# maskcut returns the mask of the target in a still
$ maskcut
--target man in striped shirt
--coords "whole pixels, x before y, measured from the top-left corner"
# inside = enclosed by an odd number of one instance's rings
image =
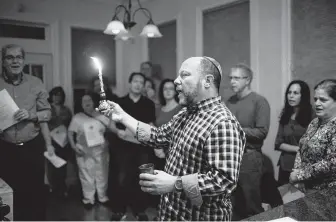
[[[221,97],[218,95],[222,72],[219,63],[214,59],[207,57],[193,57],[184,61],[179,71],[179,75],[175,82],[179,96],[179,103],[185,107],[168,123],[158,128],[149,125],[138,121],[123,111],[118,104],[110,102],[112,109],[106,110],[100,110],[115,121],[122,122],[136,137],[140,142],[155,148],[168,149],[164,171],[155,170],[155,174],[140,174],[140,184],[143,191],[156,195],[161,195],[159,214],[159,220],[165,221],[170,220],[195,220],[226,221],[231,219],[232,208],[230,200],[231,193],[235,189],[238,178],[240,165],[245,144],[245,135],[237,120],[221,101]]]

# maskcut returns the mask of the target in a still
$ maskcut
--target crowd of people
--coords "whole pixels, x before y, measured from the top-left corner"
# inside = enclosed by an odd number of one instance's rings
[[[5,89],[19,107],[13,116],[15,124],[0,131],[0,176],[14,189],[14,220],[45,220],[46,196],[44,183],[45,167],[44,151],[50,156],[56,155],[76,165],[82,192],[82,201],[85,208],[90,209],[98,202],[111,208],[113,212],[112,221],[124,220],[128,206],[137,220],[144,221],[149,219],[144,210],[150,206],[157,207],[158,214],[156,219],[161,221],[176,220],[195,220],[222,221],[243,219],[264,211],[262,204],[265,200],[264,196],[280,195],[276,187],[289,182],[305,193],[334,186],[336,181],[336,79],[325,79],[314,87],[314,101],[312,105],[311,92],[307,83],[301,80],[293,80],[288,84],[284,97],[284,107],[279,119],[279,126],[273,149],[281,152],[279,160],[279,179],[266,189],[261,188],[266,177],[262,148],[270,127],[270,116],[271,108],[266,98],[250,89],[254,74],[247,65],[239,64],[232,67],[229,74],[230,85],[234,94],[226,101],[222,101],[220,89],[223,73],[220,65],[215,59],[208,57],[191,57],[182,63],[176,79],[165,79],[161,81],[152,78],[152,65],[149,61],[141,64],[140,71],[131,73],[129,77],[129,92],[120,98],[112,92],[105,77],[104,91],[110,108],[100,107],[100,80],[94,76],[88,89],[81,97],[81,110],[74,115],[65,104],[66,97],[62,86],[54,87],[48,94],[42,82],[38,78],[23,73],[25,50],[17,45],[7,45],[2,48],[2,74],[0,78],[0,90]],[[68,187],[66,183],[67,165],[57,168],[48,162],[47,173],[50,189],[56,196],[67,197]],[[56,129],[66,131],[68,143],[60,144],[51,136]],[[140,173],[138,167],[146,163],[155,163],[154,174]]]

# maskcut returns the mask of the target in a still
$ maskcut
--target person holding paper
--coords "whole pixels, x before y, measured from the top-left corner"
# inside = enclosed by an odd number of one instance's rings
[[[76,153],[76,158],[79,170],[79,176],[82,186],[83,198],[82,202],[86,208],[91,208],[95,203],[95,195],[96,191],[100,203],[107,204],[109,200],[107,195],[108,181],[109,158],[108,143],[105,139],[104,136],[106,129],[116,132],[114,124],[107,118],[95,110],[95,107],[99,105],[94,103],[94,96],[92,93],[86,92],[81,99],[83,111],[78,113],[72,118],[68,131],[68,138],[71,146]]]
[[[0,136],[0,177],[6,181],[14,190],[14,220],[31,220],[40,221],[45,220],[46,205],[45,200],[44,173],[45,159],[43,155],[45,147],[52,149],[52,144],[46,144],[42,135],[40,124],[50,120],[51,112],[51,108],[48,102],[48,94],[41,80],[33,76],[25,74],[23,72],[25,57],[25,52],[23,48],[17,45],[5,45],[2,49],[2,74],[0,77],[0,90],[6,90],[12,98],[19,108],[12,117],[17,123],[3,131]],[[54,153],[50,149],[49,153]]]
[[[154,174],[140,174],[140,184],[143,191],[156,195],[161,195],[159,221],[226,221],[231,219],[232,208],[230,197],[237,184],[245,143],[245,134],[237,120],[221,101],[219,90],[222,74],[221,67],[217,61],[208,57],[192,57],[183,62],[179,71],[179,75],[174,82],[178,93],[179,102],[184,108],[167,123],[157,128],[139,121],[128,114],[116,103],[109,102],[112,108],[108,110],[100,109],[105,115],[110,116],[112,120],[121,122],[134,134],[141,143],[147,144],[154,148],[159,148],[167,149],[166,163],[163,171],[155,170]]]
[[[49,128],[51,132],[50,134],[52,138],[52,143],[55,148],[56,155],[67,161],[70,157],[72,151],[68,144],[67,135],[67,129],[69,126],[72,117],[72,113],[68,107],[64,105],[65,99],[65,93],[62,87],[58,86],[53,88],[49,93],[49,101],[51,105],[51,119],[48,123]],[[48,172],[47,174],[51,190],[56,195],[60,197],[67,197],[67,189],[65,181],[66,179],[67,165],[57,168],[48,161]]]

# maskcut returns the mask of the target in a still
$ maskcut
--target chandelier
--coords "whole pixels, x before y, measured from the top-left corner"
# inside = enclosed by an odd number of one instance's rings
[[[115,12],[113,18],[108,24],[103,33],[110,35],[116,35],[115,39],[127,40],[134,37],[130,31],[130,29],[136,25],[135,16],[137,12],[142,11],[143,13],[148,19],[146,26],[145,25],[140,34],[140,36],[151,38],[158,38],[162,36],[158,28],[154,23],[152,19],[152,15],[148,9],[142,7],[139,0],[137,0],[139,7],[132,13],[132,4],[131,0],[129,0],[128,4],[128,8],[124,5],[119,5],[115,8]],[[124,11],[124,14],[122,22],[119,20],[118,16],[121,11]]]

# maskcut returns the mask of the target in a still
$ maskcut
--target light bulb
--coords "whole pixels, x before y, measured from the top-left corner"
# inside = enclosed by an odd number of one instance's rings
[[[149,33],[146,35],[150,38],[154,37],[154,33]]]
[[[114,29],[113,28],[112,33],[116,35],[116,34],[120,33],[120,30],[118,29]]]

